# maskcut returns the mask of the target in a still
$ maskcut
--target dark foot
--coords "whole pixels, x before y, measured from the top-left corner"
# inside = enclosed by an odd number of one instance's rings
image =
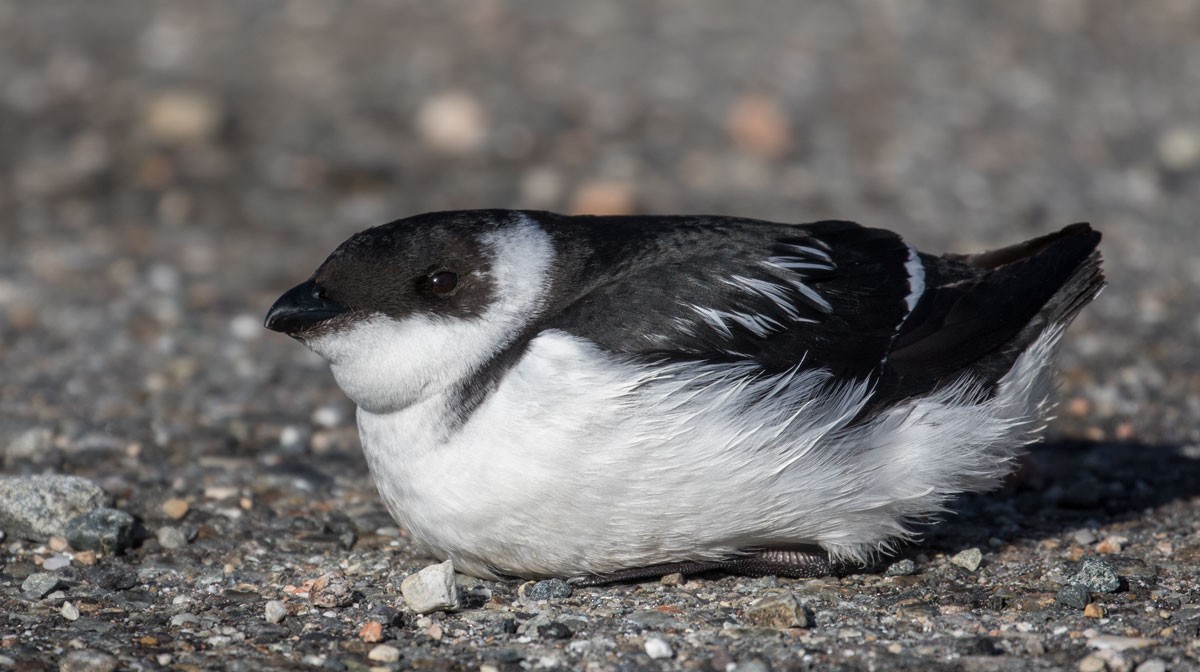
[[[622,570],[610,574],[573,577],[568,581],[577,586],[598,586],[621,582],[640,581],[658,578],[678,572],[686,576],[718,571],[747,576],[778,576],[790,578],[820,578],[844,571],[848,567],[842,563],[832,563],[825,553],[817,551],[810,552],[791,550],[764,550],[755,554],[722,561],[669,563]]]

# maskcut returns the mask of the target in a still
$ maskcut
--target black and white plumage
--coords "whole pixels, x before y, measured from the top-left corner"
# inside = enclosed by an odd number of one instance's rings
[[[267,327],[290,334],[329,360],[337,383],[356,404],[362,446],[382,498],[397,521],[436,555],[473,575],[537,577],[607,574],[669,563],[721,563],[763,551],[787,557],[789,549],[816,547],[834,559],[859,560],[909,534],[911,524],[936,513],[954,493],[992,488],[1012,469],[1012,460],[1041,430],[1054,387],[1051,357],[1064,328],[1103,287],[1097,234],[1083,223],[994,253],[939,256],[920,253],[894,233],[834,220],[798,226],[724,217],[572,217],[543,212],[484,210],[425,214],[360,232],[337,249],[307,281],[282,296],[267,316]]]

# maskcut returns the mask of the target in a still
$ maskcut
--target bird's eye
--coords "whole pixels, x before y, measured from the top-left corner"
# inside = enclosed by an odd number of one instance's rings
[[[314,283],[313,288],[311,294],[312,298],[317,299],[324,299],[326,292],[325,288],[321,286]]]
[[[431,276],[429,281],[431,289],[435,294],[445,295],[453,291],[457,286],[458,282],[458,278],[457,274],[451,271],[439,271]]]

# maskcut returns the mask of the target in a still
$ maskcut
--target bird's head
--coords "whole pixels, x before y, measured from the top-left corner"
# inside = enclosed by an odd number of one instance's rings
[[[265,327],[294,337],[327,360],[340,387],[360,407],[377,414],[397,410],[443,392],[479,368],[516,339],[536,317],[545,300],[554,250],[548,234],[524,213],[497,211],[465,211],[425,214],[365,230],[349,238],[324,261],[310,279],[285,292],[267,312]]]

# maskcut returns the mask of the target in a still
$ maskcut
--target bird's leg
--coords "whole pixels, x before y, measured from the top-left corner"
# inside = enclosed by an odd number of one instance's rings
[[[825,553],[818,551],[768,549],[749,555],[721,561],[699,561],[661,564],[622,570],[608,574],[575,577],[569,580],[575,586],[598,586],[621,582],[648,580],[675,573],[691,575],[717,571],[749,576],[778,576],[790,578],[818,578],[832,575],[845,569],[845,564],[831,562]]]

